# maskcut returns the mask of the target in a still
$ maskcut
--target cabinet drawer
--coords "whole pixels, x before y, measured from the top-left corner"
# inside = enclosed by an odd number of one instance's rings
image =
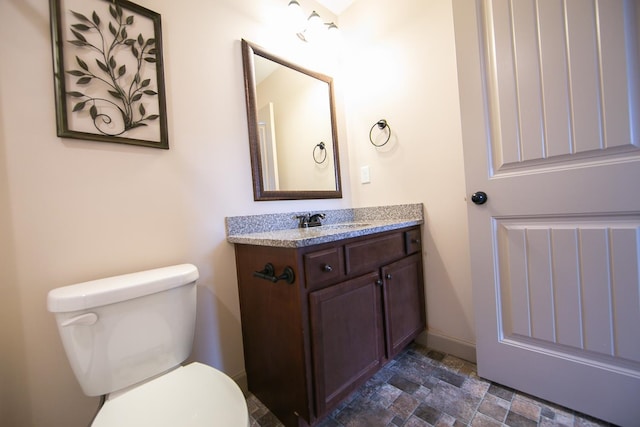
[[[348,275],[371,271],[372,269],[377,270],[382,264],[402,257],[405,253],[405,244],[404,233],[399,232],[391,234],[345,245],[345,249],[346,271]]]
[[[405,240],[406,254],[412,254],[421,251],[421,232],[419,228],[414,230],[406,231],[405,234]]]
[[[309,253],[304,255],[305,277],[308,289],[318,285],[325,284],[341,279],[344,274],[344,263],[343,248],[340,246]]]

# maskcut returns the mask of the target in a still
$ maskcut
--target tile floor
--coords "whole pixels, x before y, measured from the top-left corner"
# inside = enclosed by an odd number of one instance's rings
[[[484,427],[502,426],[517,427],[542,426],[565,426],[584,427],[611,426],[609,424],[481,379],[476,374],[475,365],[452,356],[428,349],[413,343],[402,353],[390,362],[335,410],[317,427],[386,427],[461,426]],[[278,427],[282,425],[255,396],[249,395],[247,402],[251,416],[251,427]]]

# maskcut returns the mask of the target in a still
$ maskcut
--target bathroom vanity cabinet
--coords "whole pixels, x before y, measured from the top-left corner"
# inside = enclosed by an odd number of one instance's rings
[[[425,307],[420,226],[415,226],[303,247],[279,247],[245,244],[235,244],[245,361],[249,388],[286,426],[308,426],[316,424],[354,390],[361,385],[425,329]],[[271,276],[283,276],[280,280],[270,281]],[[287,267],[290,275],[284,278]]]

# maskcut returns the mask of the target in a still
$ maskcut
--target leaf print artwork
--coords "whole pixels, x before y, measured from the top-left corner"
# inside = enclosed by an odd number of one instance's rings
[[[80,87],[89,85],[95,82],[103,86],[106,94],[90,94],[86,91],[71,91],[66,94],[78,99],[73,108],[73,112],[83,111],[87,106],[96,129],[106,135],[117,136],[139,126],[147,126],[146,122],[158,119],[158,114],[145,115],[146,111],[142,102],[145,96],[157,96],[157,92],[148,88],[152,82],[149,78],[142,80],[141,74],[146,63],[155,63],[155,42],[153,38],[145,39],[141,33],[135,39],[128,36],[127,28],[134,24],[134,15],[125,16],[122,8],[118,4],[109,6],[109,11],[112,19],[108,23],[109,34],[105,34],[101,19],[94,10],[90,19],[81,13],[70,11],[79,22],[70,26],[75,39],[68,42],[78,47],[85,48],[95,53],[96,67],[90,67],[87,62],[78,56],[75,57],[79,68],[66,72],[78,78],[75,83]],[[99,106],[104,103],[109,104],[119,112],[122,127],[113,129],[106,125],[112,124],[114,118],[103,112]],[[131,55],[135,60],[134,70],[127,74],[127,64],[119,64],[125,55]],[[126,78],[133,74],[133,78]]]
[[[125,0],[51,0],[52,21],[58,126],[58,136],[168,148],[159,14]]]

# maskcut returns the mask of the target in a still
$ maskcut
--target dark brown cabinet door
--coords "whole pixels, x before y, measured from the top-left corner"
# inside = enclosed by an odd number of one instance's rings
[[[316,396],[317,415],[321,416],[379,369],[384,360],[384,343],[380,281],[378,272],[373,272],[310,294],[310,308],[312,336],[312,349]]]
[[[389,359],[393,358],[416,336],[425,329],[426,324],[425,317],[424,290],[422,282],[422,260],[418,253],[383,267],[381,271],[384,282],[384,299],[386,330],[387,354]]]

